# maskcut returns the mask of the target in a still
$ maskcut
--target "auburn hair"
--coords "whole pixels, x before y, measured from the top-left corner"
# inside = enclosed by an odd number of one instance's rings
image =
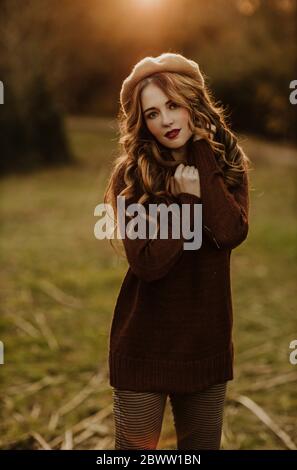
[[[117,196],[123,196],[127,199],[136,197],[138,203],[143,204],[149,201],[172,201],[172,195],[170,191],[170,178],[179,162],[175,161],[171,154],[171,150],[156,140],[147,127],[141,107],[141,92],[149,83],[153,83],[161,89],[174,103],[187,109],[189,113],[189,126],[193,134],[187,143],[187,151],[192,152],[195,148],[193,137],[196,134],[207,141],[213,150],[218,164],[222,171],[225,183],[229,190],[232,190],[242,183],[243,173],[250,170],[251,162],[240,145],[236,136],[231,130],[227,122],[227,113],[223,106],[216,103],[206,83],[202,86],[197,80],[186,75],[172,72],[160,72],[143,79],[134,88],[125,111],[120,107],[117,118],[119,129],[118,143],[119,147],[118,155],[113,162],[111,172],[104,195],[104,204],[111,204],[116,221],[117,217]],[[119,174],[124,180],[126,186],[119,191]]]

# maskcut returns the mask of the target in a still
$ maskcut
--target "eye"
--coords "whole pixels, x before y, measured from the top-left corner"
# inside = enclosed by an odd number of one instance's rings
[[[180,106],[173,102],[171,103],[170,103],[169,107],[174,106],[174,108],[178,108]],[[149,119],[151,119],[151,116],[157,113],[155,112],[153,112],[147,115],[148,120]]]
[[[153,112],[147,115],[148,120],[149,119],[151,119],[151,117],[154,113],[155,114],[157,113]]]

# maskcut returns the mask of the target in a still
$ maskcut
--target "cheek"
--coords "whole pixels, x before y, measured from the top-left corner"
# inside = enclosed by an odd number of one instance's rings
[[[158,133],[158,126],[156,122],[156,120],[148,120],[147,122],[147,126],[150,132],[154,135]]]
[[[187,109],[181,109],[180,112],[180,118],[183,123],[187,123],[189,120],[189,114]]]

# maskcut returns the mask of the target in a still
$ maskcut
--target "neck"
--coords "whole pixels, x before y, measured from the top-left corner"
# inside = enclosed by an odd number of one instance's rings
[[[174,160],[179,162],[183,162],[186,160],[187,152],[187,144],[185,144],[185,145],[177,149],[172,150],[171,153]]]

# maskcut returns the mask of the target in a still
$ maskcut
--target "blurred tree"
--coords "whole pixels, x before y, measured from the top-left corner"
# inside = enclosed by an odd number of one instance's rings
[[[197,60],[206,72],[212,89],[219,100],[228,106],[233,124],[238,129],[263,135],[270,138],[297,141],[297,106],[292,106],[289,101],[289,84],[296,76],[297,66],[297,35],[296,0],[213,0],[205,5],[205,9],[200,9],[202,3],[186,0],[192,11],[187,23],[188,37],[183,45],[185,53]],[[193,41],[194,34],[198,40]]]
[[[72,159],[63,127],[62,117],[49,86],[43,60],[42,43],[44,37],[46,25],[46,12],[36,7],[36,3],[32,0],[25,0],[21,3],[24,10],[20,15],[20,4],[17,0],[0,1],[1,14],[0,29],[2,39],[0,69],[2,81],[4,82],[4,103],[1,107],[1,140],[3,151],[0,166],[1,172],[20,171],[29,170],[38,166],[62,163],[69,163]]]

